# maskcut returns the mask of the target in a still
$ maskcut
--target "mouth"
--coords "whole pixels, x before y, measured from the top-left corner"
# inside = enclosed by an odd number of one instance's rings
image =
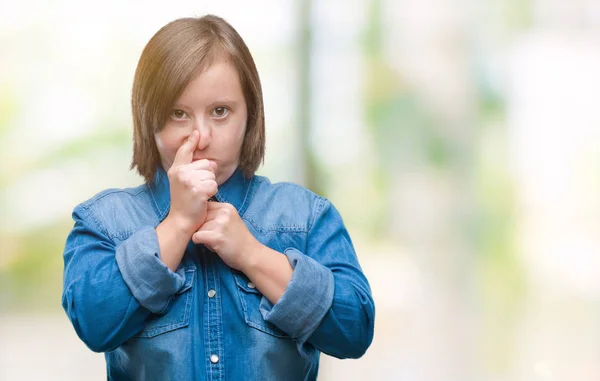
[[[192,160],[192,162],[195,162],[201,160],[208,160],[216,163],[216,160],[212,159],[213,158],[201,157],[193,157]]]

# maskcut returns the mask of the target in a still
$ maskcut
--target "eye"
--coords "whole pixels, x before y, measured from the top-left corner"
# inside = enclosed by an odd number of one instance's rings
[[[171,118],[174,120],[182,120],[188,118],[187,114],[183,111],[179,109],[174,109],[173,111],[172,109]]]
[[[223,118],[227,116],[229,112],[229,110],[227,107],[221,106],[222,107],[217,107],[212,111],[211,116],[217,118]]]

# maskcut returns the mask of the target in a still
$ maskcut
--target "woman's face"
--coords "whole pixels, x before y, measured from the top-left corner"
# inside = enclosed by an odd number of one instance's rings
[[[172,108],[169,119],[163,129],[154,136],[160,155],[163,168],[168,171],[172,164],[178,149],[191,134],[194,129],[198,130],[200,135],[199,142],[193,154],[193,160],[208,159],[217,163],[216,180],[219,185],[225,182],[237,168],[247,122],[247,108],[239,77],[235,66],[226,60],[220,60],[211,65],[208,69],[192,79]]]

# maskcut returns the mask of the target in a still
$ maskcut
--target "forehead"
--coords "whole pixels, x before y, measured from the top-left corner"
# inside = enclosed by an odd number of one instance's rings
[[[197,73],[190,81],[178,99],[176,103],[192,103],[197,104],[211,102],[217,99],[226,98],[239,102],[244,100],[242,87],[238,72],[234,64],[229,60],[217,60],[205,69]]]

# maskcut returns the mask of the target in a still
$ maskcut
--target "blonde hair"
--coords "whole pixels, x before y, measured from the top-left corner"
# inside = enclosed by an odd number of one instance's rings
[[[173,105],[191,80],[200,72],[205,70],[217,60],[225,58],[231,59],[238,73],[247,106],[248,120],[239,160],[239,165],[247,179],[253,175],[264,160],[265,140],[264,106],[260,79],[252,56],[244,41],[234,28],[222,18],[212,15],[208,15],[198,18],[184,18],[173,21],[161,28],[149,41],[141,55],[134,77],[131,102],[134,127],[132,169],[136,169],[149,185],[152,182],[161,162],[154,135],[164,127]]]

